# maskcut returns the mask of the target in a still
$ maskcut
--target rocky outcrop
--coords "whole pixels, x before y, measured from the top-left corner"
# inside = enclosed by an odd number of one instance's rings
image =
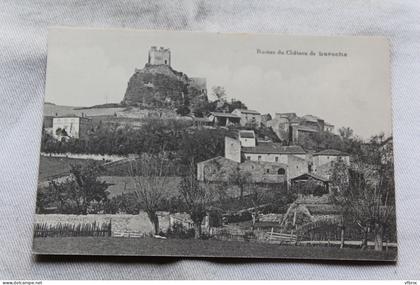
[[[205,93],[196,86],[195,82],[184,73],[176,71],[167,65],[156,65],[146,64],[143,69],[136,69],[135,73],[130,78],[122,104],[130,106],[138,106],[148,108],[165,108],[176,109],[182,106],[186,106],[192,109],[197,105],[203,102],[207,102],[207,97]]]

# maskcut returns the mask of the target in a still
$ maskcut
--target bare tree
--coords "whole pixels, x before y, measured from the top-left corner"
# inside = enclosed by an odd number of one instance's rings
[[[188,212],[194,224],[195,236],[196,240],[201,237],[201,225],[203,220],[207,214],[208,207],[213,197],[209,185],[205,182],[201,184],[198,182],[196,175],[194,160],[192,159],[190,163],[189,170],[188,174],[181,181],[179,186],[179,190],[184,201]]]
[[[333,186],[335,186],[332,197],[335,203],[340,206],[341,221],[339,225],[340,227],[340,235],[341,233],[340,242],[340,248],[344,248],[345,242],[345,230],[346,218],[349,213],[349,204],[350,202],[346,194],[349,190],[350,185],[349,184],[349,167],[343,162],[336,162],[331,172],[331,181]]]
[[[347,140],[353,137],[353,135],[354,131],[349,127],[343,127],[338,130],[339,134],[342,138],[342,139]]]
[[[347,182],[344,174],[338,172],[332,175],[332,180],[341,186],[340,192],[337,197],[345,212],[353,222],[363,230],[362,248],[367,248],[368,237],[370,232],[374,233],[375,250],[381,251],[383,247],[383,238],[385,230],[389,225],[395,214],[394,193],[394,178],[392,152],[392,143],[389,138],[385,140],[383,135],[373,137],[369,143],[365,152],[362,156],[362,160],[353,163],[349,173]]]
[[[145,211],[154,227],[155,236],[159,234],[159,220],[156,212],[159,210],[163,200],[166,198],[166,194],[168,193],[169,181],[167,174],[168,166],[167,160],[164,154],[157,154],[153,155],[149,154],[143,154],[140,159],[130,164],[129,172],[134,181],[136,189],[134,190],[141,209]]]
[[[243,200],[244,192],[249,189],[249,188],[252,183],[252,175],[250,172],[246,171],[241,171],[239,166],[239,164],[229,176],[228,178],[229,184],[238,186],[240,191],[240,199]]]
[[[220,86],[215,86],[213,87],[212,88],[212,92],[213,96],[215,96],[219,101],[224,102],[226,101],[226,92],[224,88]]]

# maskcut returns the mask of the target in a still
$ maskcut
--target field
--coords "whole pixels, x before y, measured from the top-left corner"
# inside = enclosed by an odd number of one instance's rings
[[[43,181],[47,180],[47,178],[62,174],[65,175],[69,173],[71,163],[72,164],[87,164],[92,160],[80,159],[65,158],[57,157],[50,157],[40,156],[39,177],[39,181]]]
[[[131,238],[77,237],[69,237],[65,238],[35,238],[33,242],[33,251],[36,255],[41,253],[47,255],[55,254],[64,255],[118,255],[133,256],[137,255],[142,256],[165,256],[216,257],[257,258],[280,258],[303,259],[321,259],[328,260],[332,259],[345,260],[361,260],[396,261],[397,251],[393,250],[378,252],[371,250],[364,250],[348,248],[342,249],[331,247],[280,246],[280,245],[256,243],[212,240],[189,240],[171,239],[165,240],[150,238]]]

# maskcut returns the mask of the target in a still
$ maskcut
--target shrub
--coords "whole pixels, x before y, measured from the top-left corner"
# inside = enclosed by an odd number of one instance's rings
[[[165,235],[169,238],[188,239],[194,238],[195,231],[193,230],[195,229],[187,229],[183,224],[179,223],[174,223],[171,229],[170,227]]]

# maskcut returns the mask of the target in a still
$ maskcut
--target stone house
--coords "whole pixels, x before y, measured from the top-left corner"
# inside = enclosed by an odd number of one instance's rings
[[[240,124],[241,126],[252,125],[259,127],[261,126],[262,118],[262,116],[260,112],[254,110],[240,109],[236,109],[231,113],[240,116]]]
[[[301,137],[312,133],[327,132],[333,132],[334,128],[334,125],[327,123],[322,119],[313,115],[305,115],[300,117],[295,113],[276,113],[273,119],[269,121],[265,124],[273,129],[273,130],[281,140],[286,140],[294,143],[298,142],[300,136]]]
[[[219,156],[208,160],[197,163],[197,180],[209,182],[221,182],[228,183],[234,179],[236,174],[249,178],[248,182],[258,184],[279,184],[287,181],[287,165],[281,163],[267,162],[246,161],[241,163],[236,162],[221,156]]]
[[[324,177],[329,178],[335,162],[343,162],[349,166],[350,164],[350,158],[349,154],[342,152],[338,150],[331,149],[327,149],[319,152],[317,152],[312,155],[313,165],[313,172]]]

